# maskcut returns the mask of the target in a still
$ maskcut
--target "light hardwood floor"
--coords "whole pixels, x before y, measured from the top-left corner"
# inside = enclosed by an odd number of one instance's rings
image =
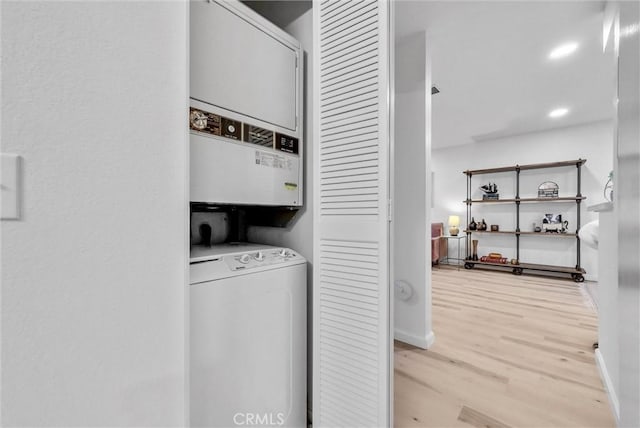
[[[434,346],[427,351],[395,342],[395,427],[611,427],[615,425],[606,395],[595,363],[592,345],[597,339],[597,316],[581,286],[571,281],[476,270],[470,271],[442,267],[433,269],[433,323],[436,340]]]

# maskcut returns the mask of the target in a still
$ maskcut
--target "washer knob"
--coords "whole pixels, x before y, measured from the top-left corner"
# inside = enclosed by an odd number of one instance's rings
[[[239,259],[240,262],[244,264],[246,264],[250,261],[250,257],[249,254],[243,254]]]
[[[262,251],[257,251],[254,256],[255,260],[259,261],[263,261],[264,259],[264,255]]]
[[[290,256],[291,254],[289,250],[285,248],[284,248],[280,250],[278,254],[280,257],[284,257],[285,258]]]

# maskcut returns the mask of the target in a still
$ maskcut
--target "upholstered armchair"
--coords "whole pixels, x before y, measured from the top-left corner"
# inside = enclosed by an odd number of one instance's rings
[[[443,238],[444,232],[444,223],[431,223],[431,256],[432,264],[438,264],[440,259],[446,256],[447,246],[446,239]]]

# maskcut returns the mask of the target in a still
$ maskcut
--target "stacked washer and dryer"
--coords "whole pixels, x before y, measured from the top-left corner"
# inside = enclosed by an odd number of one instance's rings
[[[222,427],[243,426],[306,427],[306,367],[307,331],[306,260],[292,249],[245,242],[246,228],[253,220],[267,225],[272,218],[289,219],[302,204],[302,50],[299,42],[237,1],[199,0],[190,2],[190,108],[189,112],[191,191],[190,342],[190,422],[192,426]]]

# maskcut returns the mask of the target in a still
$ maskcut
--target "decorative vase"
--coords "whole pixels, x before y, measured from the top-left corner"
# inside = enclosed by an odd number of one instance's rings
[[[476,261],[478,260],[477,249],[479,240],[472,240],[473,252],[472,260]]]
[[[487,225],[484,219],[483,218],[481,222],[477,224],[477,230],[480,231],[486,231],[487,229]]]
[[[474,219],[474,217],[472,217],[472,220],[470,224],[469,222],[468,229],[468,230],[475,231],[477,228],[477,224]]]

